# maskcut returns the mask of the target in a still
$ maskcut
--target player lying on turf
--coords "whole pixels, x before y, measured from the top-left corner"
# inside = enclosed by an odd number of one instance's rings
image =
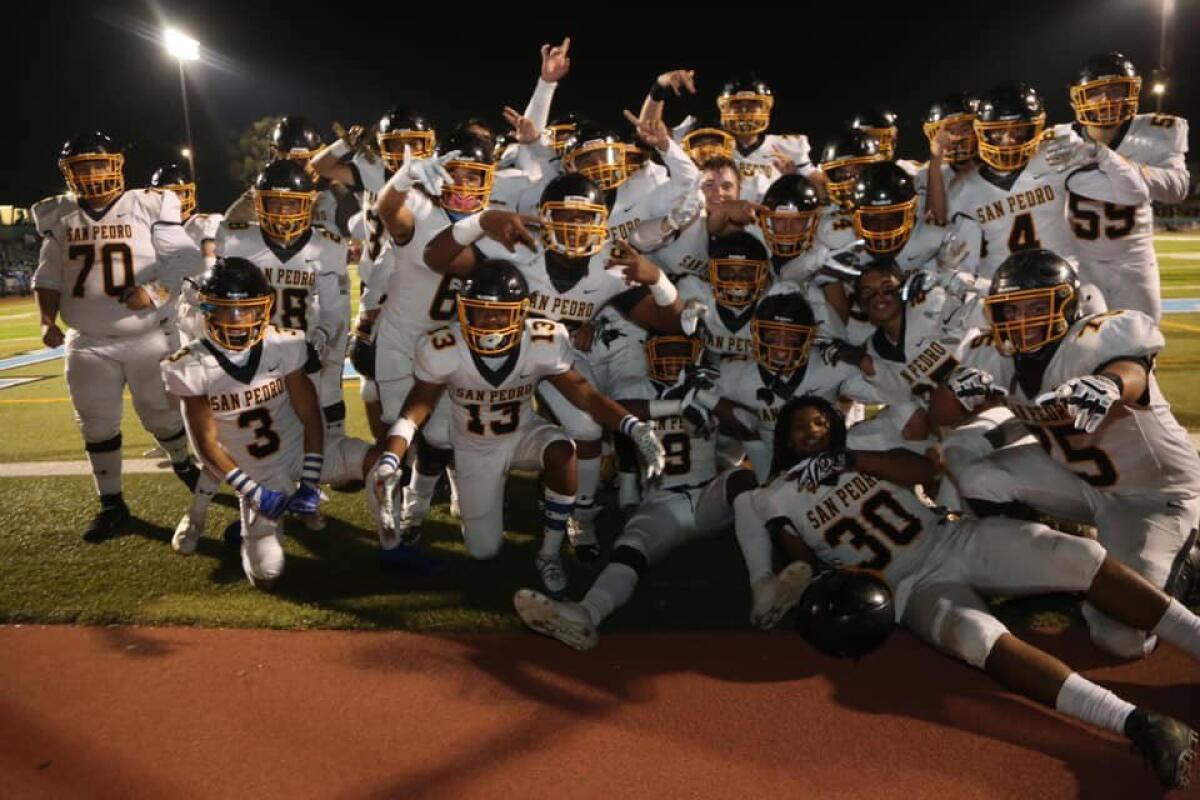
[[[219,474],[240,496],[242,565],[248,580],[258,588],[269,589],[283,572],[284,560],[279,519],[286,511],[301,515],[315,515],[320,502],[319,484],[362,480],[377,455],[365,441],[340,436],[327,443],[317,392],[304,369],[309,358],[304,333],[269,327],[275,293],[260,269],[246,259],[234,257],[218,261],[203,277],[199,289],[205,337],[177,352],[161,364],[167,390],[182,401],[189,431],[207,468]]]
[[[1004,686],[1077,719],[1127,736],[1167,787],[1182,787],[1188,782],[1197,734],[1183,722],[1135,706],[1077,674],[1060,660],[1020,640],[989,612],[983,596],[1079,592],[1096,608],[1127,625],[1155,634],[1200,659],[1200,618],[1107,553],[1095,540],[1063,534],[1040,524],[999,517],[953,520],[922,504],[905,486],[931,478],[935,470],[931,460],[903,449],[881,452],[848,451],[841,414],[821,398],[805,397],[791,401],[780,415],[775,436],[775,479],[754,494],[759,537],[766,538],[772,529],[787,551],[818,569],[833,567],[865,568],[879,573],[894,592],[896,620],[932,646],[981,669]]]
[[[663,471],[663,449],[652,429],[615,402],[597,392],[572,366],[575,357],[569,336],[562,324],[544,319],[527,319],[530,302],[525,276],[511,261],[483,260],[473,269],[457,299],[459,324],[434,330],[419,340],[414,360],[415,382],[392,429],[372,482],[381,506],[381,527],[393,535],[392,547],[397,545],[394,494],[400,478],[400,464],[421,424],[425,423],[447,388],[452,407],[450,438],[458,467],[463,534],[469,556],[478,559],[495,558],[503,540],[503,491],[510,469],[534,469],[542,472],[544,487],[544,538],[535,562],[545,589],[559,595],[568,586],[560,553],[568,519],[574,507],[576,488],[575,450],[569,436],[562,429],[534,414],[532,399],[544,379],[568,400],[601,423],[634,439],[651,480]]]

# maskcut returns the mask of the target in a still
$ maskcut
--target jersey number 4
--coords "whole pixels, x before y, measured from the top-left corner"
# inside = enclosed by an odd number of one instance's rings
[[[128,244],[121,242],[108,242],[98,249],[102,266],[104,293],[108,296],[119,299],[126,290],[134,285],[134,269],[132,252]],[[97,251],[93,245],[76,244],[68,248],[68,257],[72,260],[82,258],[83,263],[72,291],[73,297],[84,297],[86,283],[96,261]],[[121,271],[121,279],[117,279],[118,260]]]

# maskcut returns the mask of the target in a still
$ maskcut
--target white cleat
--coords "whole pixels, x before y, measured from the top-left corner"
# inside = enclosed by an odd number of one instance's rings
[[[524,624],[536,632],[553,638],[577,650],[590,650],[598,644],[598,633],[583,607],[577,603],[556,601],[534,590],[522,589],[515,593],[513,601],[514,608]]]
[[[185,513],[177,525],[171,541],[171,546],[174,551],[183,555],[190,555],[194,553],[204,529],[204,520],[193,521],[189,513]]]
[[[776,575],[761,580],[752,587],[753,603],[750,619],[751,623],[763,630],[769,630],[775,627],[785,614],[798,604],[813,575],[811,566],[803,561],[796,561],[786,567]]]
[[[576,508],[572,517],[567,520],[567,536],[578,561],[582,563],[589,563],[598,560],[602,553],[596,530],[596,520],[602,509],[598,505],[588,508]]]
[[[549,594],[555,597],[561,597],[567,588],[568,583],[561,556],[545,556],[539,555],[535,560],[535,565],[540,575],[543,586]]]

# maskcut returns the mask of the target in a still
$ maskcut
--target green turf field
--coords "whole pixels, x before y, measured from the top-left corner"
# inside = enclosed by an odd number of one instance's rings
[[[77,536],[96,510],[90,477],[0,478],[0,564],[0,622],[158,623],[285,627],[395,627],[419,630],[474,630],[516,627],[509,600],[517,587],[537,585],[532,565],[540,524],[532,480],[511,479],[506,514],[510,537],[498,561],[479,564],[466,559],[457,527],[443,503],[436,507],[425,537],[431,551],[447,560],[448,571],[434,578],[415,578],[380,568],[373,530],[361,494],[334,494],[324,509],[331,521],[324,532],[311,532],[295,521],[288,521],[288,567],[274,595],[254,591],[243,578],[237,553],[223,547],[219,533],[237,514],[230,494],[220,496],[210,515],[207,536],[194,556],[183,558],[170,551],[169,538],[188,501],[185,488],[168,475],[127,475],[125,495],[138,521],[133,534],[98,545],[85,545]],[[731,537],[687,546],[649,574],[631,604],[614,616],[611,628],[744,628],[749,599],[740,554]],[[0,390],[0,463],[83,460],[83,453],[62,377],[61,360],[0,372],[0,378],[36,377],[35,383]],[[1171,314],[1163,319],[1168,345],[1159,360],[1159,379],[1182,424],[1200,432],[1200,314]],[[1163,237],[1158,238],[1165,297],[1200,297],[1200,235]],[[32,299],[0,299],[0,358],[40,348],[35,304]],[[153,445],[138,423],[127,398],[124,431],[124,455],[139,458]],[[349,433],[366,438],[367,430],[355,384],[346,384]],[[568,560],[574,597],[586,589],[588,572]],[[600,524],[610,537],[620,527],[616,513],[607,512]],[[1034,617],[1060,605],[1014,606]]]

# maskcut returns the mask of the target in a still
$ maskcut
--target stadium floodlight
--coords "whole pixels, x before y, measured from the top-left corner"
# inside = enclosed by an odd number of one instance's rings
[[[180,152],[182,157],[186,159],[190,159],[192,154],[190,148],[184,147],[186,148],[182,148]]]
[[[1163,95],[1166,90],[1166,83],[1159,81],[1161,82],[1155,82],[1152,87],[1152,93],[1156,95]]]
[[[199,59],[199,42],[175,28],[166,28],[163,33],[163,42],[167,53],[181,62],[186,61],[194,61]]]

